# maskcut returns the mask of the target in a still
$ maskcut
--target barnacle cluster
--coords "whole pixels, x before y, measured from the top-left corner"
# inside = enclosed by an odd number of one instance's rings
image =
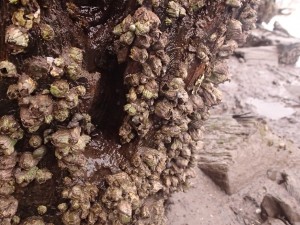
[[[3,116],[0,120],[0,126],[1,164],[1,197],[3,194],[3,201],[7,200],[8,206],[3,205],[3,214],[0,218],[4,220],[11,221],[17,210],[18,201],[9,195],[14,192],[15,183],[23,187],[35,180],[37,183],[41,184],[52,178],[52,173],[46,168],[39,168],[38,165],[40,161],[45,155],[47,151],[46,143],[50,142],[56,148],[55,154],[59,161],[59,166],[64,169],[66,167],[72,176],[82,176],[82,169],[84,166],[85,158],[82,153],[86,145],[90,141],[90,137],[83,132],[90,133],[92,129],[91,118],[86,114],[75,113],[75,109],[79,107],[80,97],[84,96],[86,92],[85,86],[73,84],[61,78],[69,79],[75,82],[84,72],[81,73],[82,51],[77,48],[67,48],[59,58],[43,57],[29,59],[27,71],[20,75],[18,74],[16,68],[11,62],[5,61],[1,61],[2,75],[3,78],[17,78],[17,83],[9,86],[7,92],[8,99],[17,100],[20,108],[19,115],[21,123],[30,135],[28,143],[33,152],[27,151],[17,154],[13,148],[17,141],[23,138],[23,131],[15,118],[11,115]],[[68,119],[70,122],[65,124],[65,128],[61,128],[55,131],[50,127],[54,120],[61,123]],[[49,80],[53,80],[49,86],[45,87],[41,87],[41,80]],[[69,67],[77,67],[76,75],[69,71]],[[44,214],[47,210],[43,207],[39,207],[39,213]],[[53,71],[57,71],[61,69],[58,77]],[[43,129],[44,131],[43,136],[38,135]],[[49,129],[43,128],[46,124]],[[33,223],[41,224],[38,221]],[[27,221],[37,220],[35,219],[31,219]],[[23,222],[26,224],[30,222]]]
[[[69,200],[69,204],[63,203],[58,206],[59,210],[64,213],[62,218],[63,224],[81,224],[81,220],[87,219],[90,225],[95,223],[93,222],[98,215],[98,214],[93,213],[96,208],[94,204],[99,191],[96,185],[91,184],[87,183],[83,185],[75,184],[70,184],[71,180],[69,178],[65,178],[66,187],[62,193],[62,197]],[[96,213],[101,212],[100,210]]]
[[[239,12],[241,19],[229,19],[208,36],[204,29],[207,24],[202,20],[189,44],[185,47],[185,51],[189,52],[187,57],[173,63],[172,68],[164,67],[155,79],[159,89],[152,101],[138,105],[137,102],[146,98],[138,90],[143,76],[149,74],[149,71],[155,74],[155,69],[149,62],[151,50],[155,50],[155,45],[151,44],[146,52],[136,48],[136,39],[125,45],[131,44],[131,51],[126,47],[126,51],[121,48],[117,48],[117,54],[124,57],[124,52],[132,52],[129,56],[135,62],[130,62],[126,70],[124,79],[129,89],[127,97],[128,104],[123,108],[128,114],[120,130],[121,139],[125,142],[129,142],[134,138],[134,134],[138,135],[140,139],[139,146],[130,161],[130,166],[123,168],[137,188],[141,210],[134,210],[132,216],[133,224],[149,224],[142,219],[152,214],[145,207],[147,200],[158,193],[168,194],[188,186],[189,178],[194,176],[193,168],[197,161],[197,152],[201,151],[204,126],[204,121],[209,117],[209,108],[219,103],[222,97],[218,88],[219,84],[229,79],[229,74],[226,60],[245,39],[248,30],[252,28],[255,21],[254,9],[256,1],[252,1],[240,13],[242,1],[226,1],[226,7],[230,7],[234,14]],[[167,6],[168,17],[177,18],[185,15],[186,11],[191,12],[189,3],[185,5],[180,1],[175,2],[170,1]],[[136,126],[135,121],[142,125],[141,120],[136,120],[135,115],[142,116],[147,106],[147,123],[152,129],[150,133],[148,128],[141,134]],[[168,44],[168,37],[163,33],[165,46],[159,51],[167,60],[165,66],[170,61],[165,49]],[[197,66],[194,71],[190,69],[191,61],[197,62]],[[151,70],[145,70],[145,64],[149,64]],[[134,202],[129,204],[134,209]],[[140,69],[142,73],[135,74]],[[146,142],[150,137],[151,143]],[[183,10],[184,5],[188,10]],[[139,218],[137,223],[134,218]],[[122,37],[116,42],[122,41]],[[163,219],[157,224],[163,223]],[[144,43],[148,43],[145,38]],[[137,88],[132,91],[132,87]],[[113,207],[117,210],[117,206]]]
[[[167,44],[167,38],[165,33],[161,32],[158,28],[160,21],[158,17],[150,10],[144,7],[140,7],[136,11],[133,16],[129,15],[119,24],[114,29],[114,33],[121,36],[115,43],[119,61],[122,62],[129,57],[133,64],[132,68],[128,68],[124,76],[124,81],[129,90],[127,96],[127,103],[124,107],[124,109],[127,113],[119,132],[123,143],[129,142],[137,135],[142,138],[147,134],[151,127],[151,120],[150,118],[153,113],[154,107],[154,101],[158,96],[159,89],[158,85],[158,81],[163,75],[166,69],[169,59],[164,50]],[[127,54],[123,55],[125,51]]]
[[[53,29],[50,25],[42,23],[40,25],[41,10],[39,5],[36,0],[23,0],[19,1],[9,1],[16,9],[13,14],[11,19],[12,23],[11,25],[7,27],[5,35],[5,41],[11,49],[11,54],[18,54],[24,52],[29,45],[30,39],[29,31],[33,29],[34,26],[38,26],[41,33],[41,36],[44,40],[49,41],[53,40],[55,35]]]
[[[18,201],[11,195],[15,192],[15,188],[14,169],[17,163],[17,154],[15,150],[15,145],[19,140],[23,138],[23,131],[19,124],[13,116],[2,116],[0,119],[0,223],[6,224],[10,222],[13,218],[16,213],[18,205]]]
[[[52,144],[55,148],[55,154],[59,162],[59,166],[63,169],[67,168],[72,177],[83,175],[81,169],[84,165],[85,159],[82,154],[86,145],[91,138],[83,132],[89,133],[92,131],[91,118],[85,113],[78,113],[78,107],[82,97],[86,94],[86,88],[75,81],[84,76],[88,73],[82,69],[83,53],[80,48],[70,47],[63,50],[59,57],[33,57],[24,62],[24,70],[20,76],[15,65],[9,61],[0,61],[1,79],[15,79],[17,82],[10,85],[7,90],[8,99],[17,101],[19,106],[19,116],[22,127],[26,129],[28,145],[32,151],[25,151],[17,154],[14,147],[18,140],[23,139],[23,131],[14,116],[10,115],[3,116],[0,120],[1,165],[1,200],[6,203],[1,204],[0,219],[4,224],[10,224],[19,218],[15,216],[19,202],[11,195],[14,191],[16,185],[23,187],[34,181],[41,184],[52,178],[52,173],[46,168],[41,168],[37,165],[47,153],[47,145]],[[40,16],[40,10],[36,0],[16,2],[22,6],[13,15],[12,20],[13,24],[7,28],[6,42],[11,48],[11,54],[23,53],[28,44],[28,32],[35,24],[39,24]],[[50,25],[40,25],[42,38],[46,40],[52,40],[53,34]],[[29,218],[21,224],[45,224],[41,218]],[[46,206],[40,205],[37,210],[41,216],[48,211]],[[62,123],[61,128],[57,129],[52,123]],[[25,40],[27,45],[19,44]],[[31,14],[27,12],[37,9]],[[22,32],[22,34],[10,32]],[[64,123],[67,119],[69,123]]]
[[[126,115],[119,130],[121,142],[125,144],[135,141],[132,145],[128,160],[120,165],[120,169],[104,177],[105,185],[101,187],[86,180],[87,159],[84,151],[91,140],[91,133],[94,128],[84,106],[80,107],[82,100],[90,90],[82,84],[82,78],[87,79],[90,75],[83,67],[83,57],[84,51],[76,47],[64,47],[54,56],[34,56],[25,60],[20,68],[8,59],[0,62],[0,78],[10,80],[7,92],[7,98],[18,103],[19,110],[13,114],[0,117],[0,224],[47,224],[42,217],[50,211],[47,205],[41,204],[36,206],[36,216],[27,218],[16,217],[18,202],[13,195],[16,185],[21,188],[30,187],[29,183],[41,184],[52,178],[52,173],[40,163],[49,154],[55,154],[60,169],[65,170],[61,198],[58,204],[56,215],[60,214],[62,223],[66,225],[95,224],[134,224],[138,225],[165,224],[164,211],[164,201],[170,193],[189,187],[189,178],[194,175],[193,168],[197,161],[197,152],[201,151],[204,122],[209,116],[209,108],[219,103],[222,97],[217,85],[229,79],[229,74],[226,60],[245,39],[248,31],[255,25],[255,0],[248,2],[237,0],[199,1],[193,0],[183,1],[138,0],[140,6],[131,14],[124,16],[122,21],[113,28],[114,48],[118,62],[127,66],[123,75],[124,85],[127,91],[124,109]],[[6,42],[11,50],[11,54],[23,53],[29,45],[29,31],[38,25],[40,38],[46,41],[52,41],[55,35],[53,29],[48,25],[40,22],[40,8],[35,0],[10,0],[11,6],[16,8],[12,18],[12,24],[6,30]],[[20,151],[14,147],[21,138],[27,147]],[[228,12],[221,21],[217,17],[224,11]],[[207,11],[210,6],[216,15],[210,15]],[[68,11],[73,3],[68,3]],[[165,18],[165,24],[160,22]]]

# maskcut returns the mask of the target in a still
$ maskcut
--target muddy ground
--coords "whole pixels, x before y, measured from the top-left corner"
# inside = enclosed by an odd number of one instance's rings
[[[255,139],[248,141],[250,145],[237,150],[237,154],[244,154],[248,150],[249,162],[233,162],[237,173],[244,170],[246,175],[245,167],[251,165],[251,151],[258,150],[258,156],[255,170],[260,172],[247,180],[243,180],[243,187],[231,195],[227,194],[198,168],[192,187],[186,192],[173,195],[168,213],[169,225],[238,225],[263,224],[266,219],[261,216],[262,209],[261,204],[264,197],[268,194],[275,195],[282,192],[285,197],[281,197],[288,205],[298,199],[292,209],[295,220],[287,219],[287,215],[282,212],[287,210],[281,209],[273,216],[282,220],[270,220],[268,224],[300,224],[299,211],[299,205],[300,181],[299,177],[300,165],[299,161],[300,155],[300,67],[278,65],[275,60],[257,60],[253,58],[246,61],[233,57],[229,59],[229,64],[232,75],[232,79],[221,86],[223,91],[223,103],[211,111],[212,117],[221,121],[233,115],[242,115],[263,123],[268,127],[268,131],[274,134],[279,141],[272,151],[289,151],[290,156],[281,158],[280,154],[275,156],[271,153],[266,155],[267,147]],[[285,181],[270,176],[271,170],[274,176],[285,174],[289,180],[294,182],[293,191],[290,191]],[[210,139],[208,133],[205,139],[205,145],[209,145]],[[240,142],[244,142],[244,136],[239,136]],[[242,178],[234,178],[237,183]],[[237,185],[233,183],[229,185]]]

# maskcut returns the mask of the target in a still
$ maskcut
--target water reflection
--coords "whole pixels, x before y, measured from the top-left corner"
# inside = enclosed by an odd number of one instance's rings
[[[259,99],[253,98],[249,98],[246,100],[246,104],[247,103],[254,106],[256,108],[256,112],[260,115],[268,118],[273,120],[277,120],[282,118],[291,116],[291,115],[295,112],[293,108],[286,107],[284,104],[277,102],[267,102]]]

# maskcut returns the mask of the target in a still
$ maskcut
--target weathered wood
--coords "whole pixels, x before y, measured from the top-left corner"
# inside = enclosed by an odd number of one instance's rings
[[[299,38],[292,37],[277,31],[270,31],[265,29],[259,28],[261,29],[256,29],[252,31],[250,35],[248,36],[246,44],[243,46],[248,47],[267,46],[272,45],[276,45],[274,46],[281,45],[288,45],[298,43],[300,42]]]
[[[283,32],[279,31],[270,31],[262,29],[257,29],[252,32],[250,36],[248,37],[246,45],[243,47],[256,47],[252,49],[251,48],[240,50],[240,49],[236,51],[236,54],[243,53],[245,59],[250,59],[248,60],[254,59],[258,62],[259,61],[263,62],[267,60],[269,65],[273,61],[276,65],[278,61],[280,64],[293,65],[297,62],[300,55],[300,39],[292,37]],[[276,55],[279,56],[275,59]]]
[[[235,51],[235,55],[240,58],[241,57],[250,65],[258,65],[265,64],[277,66],[278,64],[278,50],[276,46],[262,46],[258,47],[254,47],[240,48]]]
[[[215,117],[207,121],[207,135],[204,141],[204,151],[200,153],[199,168],[205,173],[228,194],[233,194],[244,187],[256,178],[265,174],[270,169],[284,166],[288,164],[293,165],[293,163],[300,162],[300,158],[293,155],[293,146],[288,143],[283,143],[279,137],[270,132],[263,122],[253,118],[236,120],[230,117],[225,118]]]

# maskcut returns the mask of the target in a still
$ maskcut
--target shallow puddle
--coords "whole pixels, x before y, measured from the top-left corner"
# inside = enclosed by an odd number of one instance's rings
[[[87,158],[87,171],[86,175],[88,180],[93,183],[99,184],[106,174],[114,173],[120,170],[119,165],[125,160],[124,156],[119,152],[122,151],[121,145],[117,144],[113,140],[109,140],[103,137],[103,136],[100,132],[97,136],[92,138],[92,140],[87,147],[84,153]]]
[[[267,102],[259,99],[253,98],[248,98],[245,103],[255,106],[256,110],[257,113],[262,116],[266,117],[270,119],[277,120],[282,118],[291,116],[291,115],[295,112],[293,108],[287,107],[283,104],[278,102]]]

